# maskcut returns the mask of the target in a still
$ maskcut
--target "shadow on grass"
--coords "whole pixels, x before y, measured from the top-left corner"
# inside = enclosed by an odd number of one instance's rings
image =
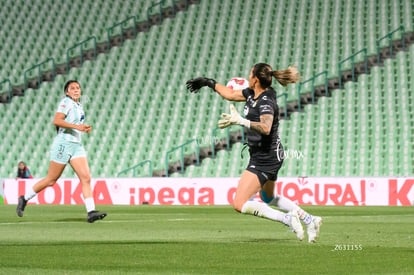
[[[250,239],[246,239],[237,241],[235,242],[244,243],[289,243],[293,241],[298,242],[299,242],[298,240],[294,239],[287,238],[283,239],[262,238],[261,238],[248,238]]]

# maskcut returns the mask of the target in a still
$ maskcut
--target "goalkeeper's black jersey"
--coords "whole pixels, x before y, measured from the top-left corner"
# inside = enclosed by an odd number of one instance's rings
[[[246,103],[244,109],[244,114],[246,119],[256,122],[260,122],[260,116],[266,114],[270,114],[274,116],[272,127],[269,135],[263,135],[255,131],[247,128],[245,133],[247,137],[249,147],[253,147],[259,149],[268,150],[277,148],[277,142],[279,142],[278,132],[279,120],[279,109],[277,103],[276,97],[276,93],[271,87],[261,94],[255,99],[254,97],[255,95],[253,90],[248,88],[242,91],[243,95],[246,99]]]

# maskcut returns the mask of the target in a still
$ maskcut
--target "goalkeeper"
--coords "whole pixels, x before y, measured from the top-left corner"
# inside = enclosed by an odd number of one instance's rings
[[[244,113],[245,119],[240,115],[231,103],[230,108],[230,113],[223,113],[218,123],[219,128],[224,128],[234,125],[241,125],[245,127],[249,150],[250,158],[247,168],[242,174],[236,190],[233,206],[236,211],[261,217],[280,222],[290,227],[300,241],[304,238],[304,232],[301,221],[307,226],[308,242],[315,242],[318,235],[322,221],[322,217],[314,216],[306,212],[289,199],[274,194],[274,188],[278,172],[283,162],[284,152],[278,133],[279,119],[278,121],[279,109],[277,103],[275,90],[271,87],[273,76],[283,86],[299,81],[299,73],[295,67],[290,67],[284,70],[273,70],[269,64],[259,63],[254,65],[249,74],[249,87],[243,90],[233,90],[217,82],[213,79],[203,77],[199,77],[186,81],[187,88],[190,92],[197,93],[201,88],[206,86],[211,88],[226,100],[240,102],[245,101]],[[259,192],[263,203],[250,199]],[[276,206],[287,212],[279,211],[269,206]]]

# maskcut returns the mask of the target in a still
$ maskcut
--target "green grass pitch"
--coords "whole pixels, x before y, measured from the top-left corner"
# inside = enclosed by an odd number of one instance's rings
[[[108,217],[93,224],[87,224],[84,206],[38,205],[28,205],[23,218],[16,217],[14,205],[0,205],[0,274],[277,274],[414,274],[414,207],[331,207],[306,206],[305,209],[324,218],[319,241],[313,244],[298,241],[293,233],[281,224],[252,216],[239,214],[227,206],[108,206],[100,205],[98,209],[108,211]]]

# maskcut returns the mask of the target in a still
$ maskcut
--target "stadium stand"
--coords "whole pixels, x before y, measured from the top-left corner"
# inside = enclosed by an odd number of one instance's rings
[[[2,47],[1,64],[9,64],[1,69],[0,78],[9,78],[14,83],[22,82],[23,71],[33,65],[50,57],[55,58],[58,63],[65,61],[67,47],[92,35],[105,38],[106,29],[109,25],[121,20],[127,15],[137,15],[144,16],[147,8],[152,3],[147,1],[140,5],[134,1],[124,1],[123,5],[117,5],[112,1],[68,1],[36,0],[28,2],[21,0],[12,1],[4,0],[1,3],[0,15],[2,19]]]
[[[2,141],[0,177],[13,177],[16,163],[22,159],[26,160],[35,176],[45,175],[47,167],[47,152],[55,131],[50,123],[66,79],[77,78],[82,84],[87,117],[94,128],[93,134],[85,138],[85,145],[90,154],[90,164],[94,177],[145,176],[152,174],[149,170],[158,171],[160,176],[165,176],[167,169],[174,176],[239,176],[248,158],[240,159],[241,143],[219,142],[218,151],[211,149],[212,134],[220,113],[227,110],[228,104],[207,89],[196,95],[187,94],[184,81],[198,75],[211,76],[222,82],[234,76],[245,76],[253,63],[264,61],[282,68],[296,63],[305,80],[322,71],[327,71],[329,78],[338,77],[338,62],[366,46],[369,57],[378,53],[377,39],[403,25],[404,30],[395,34],[393,41],[413,31],[413,9],[411,1],[398,1],[391,3],[384,1],[314,1],[301,5],[296,1],[278,1],[278,5],[271,5],[272,1],[200,1],[200,2],[161,20],[151,19],[151,26],[137,33],[134,39],[118,41],[109,38],[110,49],[91,60],[85,60],[63,75],[57,74],[53,81],[26,89],[23,97],[14,97],[9,104],[1,104],[1,125],[7,125],[7,129],[0,132]],[[329,97],[320,97],[315,105],[305,105],[303,112],[292,113],[289,120],[282,120],[280,132],[289,154],[280,175],[299,176],[403,175],[412,174],[413,148],[406,137],[412,136],[413,123],[409,105],[412,82],[408,68],[412,70],[413,46],[395,55],[395,60],[384,59],[382,67],[372,67],[369,74],[360,74],[357,82],[345,82],[343,89],[331,89]],[[142,7],[131,1],[127,8],[114,7],[107,0],[100,7],[86,0],[70,7],[34,1],[36,11],[33,20],[50,10],[56,9],[57,16],[37,24],[40,37],[46,31],[52,35],[61,35],[36,40],[23,51],[7,54],[15,57],[22,56],[20,65],[12,65],[17,61],[2,54],[5,66],[0,75],[20,85],[23,80],[21,71],[52,56],[58,64],[65,61],[67,48],[94,34],[98,43],[108,44],[106,29],[138,13],[141,17],[157,18],[157,13],[152,17],[150,6]],[[166,154],[172,149],[194,139],[200,140],[201,166],[187,165],[183,174],[173,172],[182,170],[184,164],[194,164],[195,157],[181,161],[181,148],[171,154],[167,165],[175,164],[166,169]],[[77,24],[61,23],[62,11],[71,8],[89,12]],[[290,102],[297,99],[296,85],[286,90]],[[8,3],[14,17],[29,16]],[[21,35],[10,31],[12,23],[6,30],[14,43]],[[34,44],[38,49],[53,49],[53,51],[31,53]],[[185,149],[184,155],[194,154],[194,144]],[[127,168],[135,167],[139,162],[143,165],[119,175]],[[393,165],[389,165],[387,152],[391,152]],[[68,41],[72,43],[54,44],[49,41]],[[355,62],[363,62],[364,56],[358,56]],[[68,168],[63,176],[73,176]],[[318,79],[316,85],[323,85],[324,79]],[[224,133],[218,133],[220,140],[225,138]],[[23,47],[16,47],[6,43],[8,49]],[[145,160],[151,160],[151,170]],[[403,162],[397,155],[403,154]]]
[[[413,174],[414,146],[410,141],[410,137],[414,132],[413,108],[409,106],[413,101],[410,94],[413,83],[409,73],[412,66],[409,62],[414,59],[414,46],[407,51],[398,53],[395,60],[386,59],[384,67],[373,67],[370,75],[362,75],[357,82],[346,82],[344,89],[339,89],[332,92],[332,97],[324,97],[320,99],[317,105],[307,105],[303,113],[293,113],[290,120],[282,120],[280,130],[285,147],[287,159],[280,175],[315,176],[352,176],[356,175],[377,176],[408,176]],[[226,154],[217,154],[217,158],[200,167],[192,167],[185,175],[196,177],[201,176],[237,176],[247,164],[236,154],[242,150],[238,144]],[[227,167],[239,167],[239,171],[227,171]],[[222,167],[222,171],[214,171],[218,166]]]

